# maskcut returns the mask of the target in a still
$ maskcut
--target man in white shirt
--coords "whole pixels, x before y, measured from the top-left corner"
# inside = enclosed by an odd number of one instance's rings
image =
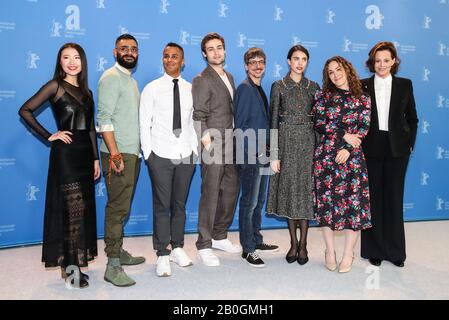
[[[191,266],[192,262],[184,250],[185,205],[195,165],[195,156],[197,152],[197,137],[192,120],[193,106],[191,88],[191,84],[181,77],[181,70],[184,64],[184,52],[182,47],[175,43],[168,43],[164,48],[162,61],[165,72],[163,76],[146,85],[141,95],[140,106],[140,125],[141,147],[148,166],[152,184],[153,206],[153,246],[158,257],[156,272],[158,276],[171,276],[170,260],[183,267]]]

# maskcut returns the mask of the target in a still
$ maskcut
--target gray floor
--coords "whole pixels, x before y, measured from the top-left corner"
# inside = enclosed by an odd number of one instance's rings
[[[126,238],[124,248],[135,254],[143,255],[148,259],[144,265],[125,267],[127,273],[138,282],[135,286],[127,288],[118,288],[103,281],[104,268],[106,259],[103,253],[103,240],[98,241],[100,255],[89,267],[87,271],[91,278],[90,285],[87,289],[67,289],[57,269],[46,270],[40,262],[41,254],[41,246],[37,246],[0,250],[0,299],[168,299],[236,299],[240,300],[253,299],[397,299],[449,299],[449,257],[448,253],[449,235],[449,221],[406,223],[407,247],[408,257],[405,268],[398,268],[385,261],[380,268],[373,267],[365,260],[360,258],[358,244],[353,269],[348,275],[327,271],[323,265],[324,253],[321,231],[317,228],[311,228],[309,232],[309,252],[310,262],[304,266],[286,263],[284,257],[289,245],[288,231],[284,229],[263,231],[265,242],[280,244],[280,252],[262,255],[266,264],[265,268],[257,269],[250,266],[237,255],[218,252],[221,262],[221,267],[205,267],[199,263],[194,243],[196,239],[196,234],[186,236],[186,249],[194,261],[194,265],[183,269],[172,264],[172,277],[158,278],[155,274],[156,257],[152,249],[151,237]],[[343,235],[336,235],[338,257],[342,255]],[[231,240],[238,241],[238,233],[234,232],[229,235]]]

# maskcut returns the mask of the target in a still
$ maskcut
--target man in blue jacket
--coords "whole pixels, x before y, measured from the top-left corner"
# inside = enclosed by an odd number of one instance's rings
[[[261,85],[261,81],[265,71],[266,54],[259,48],[251,48],[244,54],[244,62],[248,77],[237,88],[234,104],[234,114],[236,145],[236,160],[241,183],[241,193],[239,205],[239,222],[240,242],[243,248],[242,257],[253,267],[264,267],[264,261],[258,256],[257,252],[273,252],[278,250],[278,246],[264,243],[262,234],[260,233],[261,225],[261,213],[265,203],[269,168],[269,161],[266,153],[269,148],[269,141],[270,117],[268,100]]]

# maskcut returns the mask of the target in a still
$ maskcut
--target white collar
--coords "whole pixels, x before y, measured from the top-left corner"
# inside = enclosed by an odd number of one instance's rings
[[[124,73],[128,75],[131,75],[132,72],[129,69],[125,68],[122,66],[117,62],[116,62],[114,66]]]
[[[174,79],[178,79],[180,81],[182,78],[181,74],[176,78],[173,77],[169,75],[165,72],[164,73],[163,78],[165,78],[171,81]]]
[[[375,78],[374,79],[375,83],[389,85],[391,85],[392,81],[392,75],[390,74],[385,78],[383,78],[375,74]]]

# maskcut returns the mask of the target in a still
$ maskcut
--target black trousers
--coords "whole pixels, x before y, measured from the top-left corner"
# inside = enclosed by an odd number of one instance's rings
[[[373,228],[362,231],[361,236],[361,256],[367,259],[374,258],[391,261],[405,261],[406,257],[406,250],[404,226],[403,213],[403,204],[404,186],[406,171],[409,159],[409,155],[401,157],[392,158],[387,132],[383,136],[385,149],[384,156],[375,158],[367,157],[366,160],[368,171],[370,194],[371,215]]]
[[[153,206],[153,246],[156,251],[157,256],[169,255],[171,251],[168,247],[170,243],[172,249],[184,246],[184,234],[186,215],[185,205],[195,167],[193,157],[191,156],[176,163],[174,160],[159,157],[153,151],[148,158],[148,166],[152,184]]]
[[[222,240],[227,238],[227,233],[228,229],[232,223],[240,189],[238,172],[235,164],[207,164],[201,163],[201,170],[202,181],[201,190],[201,195],[199,207],[198,228],[199,236],[196,245],[198,250],[209,248],[212,246],[212,239],[217,240]]]

